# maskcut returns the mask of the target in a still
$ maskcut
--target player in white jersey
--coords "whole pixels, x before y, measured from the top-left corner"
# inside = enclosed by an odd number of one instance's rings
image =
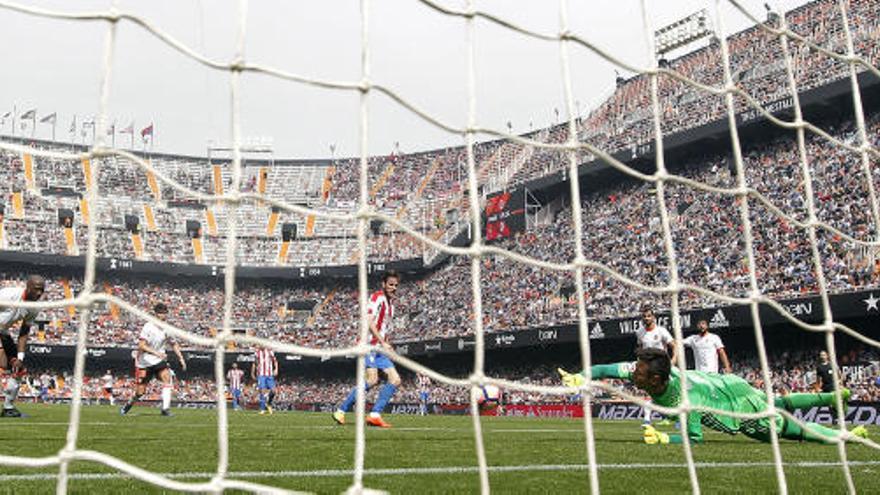
[[[709,332],[709,327],[707,319],[699,319],[698,324],[699,334],[689,336],[683,340],[683,345],[693,348],[696,369],[699,371],[715,373],[719,373],[719,357],[725,373],[729,374],[732,372],[730,363],[723,344],[719,336]]]
[[[666,351],[674,362],[675,350],[673,337],[665,327],[657,325],[655,316],[652,308],[647,306],[642,309],[643,325],[636,329],[636,334],[639,349],[650,348],[660,349]]]
[[[237,363],[233,363],[232,368],[228,371],[226,376],[232,396],[232,406],[233,410],[237,410],[241,409],[240,401],[241,397],[244,371],[238,367]]]
[[[649,348],[658,349],[667,352],[671,357],[671,361],[674,362],[675,356],[674,340],[669,332],[665,327],[657,325],[655,315],[651,306],[646,305],[642,307],[643,326],[636,329],[637,345],[637,350]],[[643,424],[650,426],[652,413],[648,408],[644,408],[644,420]]]
[[[374,292],[369,299],[368,312],[370,336],[370,344],[391,351],[392,347],[388,340],[388,335],[392,329],[392,324],[394,313],[393,301],[401,276],[395,271],[389,270],[382,275],[382,290]],[[381,388],[376,401],[367,420],[367,425],[390,429],[390,424],[382,420],[381,413],[399,386],[401,381],[392,361],[388,357],[381,353],[374,351],[366,356],[365,371],[366,391],[377,384],[379,379],[378,371],[382,370],[387,378],[387,383]],[[333,419],[339,424],[345,424],[345,414],[352,406],[356,399],[357,388],[356,386],[333,414]]]
[[[48,395],[52,380],[49,374],[44,372],[40,377],[40,382],[39,393],[41,402],[46,403],[48,399]]]
[[[170,409],[172,386],[172,376],[171,371],[167,363],[165,349],[170,340],[164,330],[151,322],[146,322],[140,332],[136,362],[136,384],[135,393],[119,412],[123,415],[127,414],[136,401],[146,392],[146,387],[153,378],[159,378],[162,382],[162,416],[172,416]],[[179,360],[182,369],[186,371],[186,363],[177,343],[171,340],[172,347]],[[154,306],[154,312],[160,319],[168,313],[167,306],[161,302]]]
[[[111,406],[115,404],[115,400],[113,392],[114,384],[114,378],[110,370],[108,369],[105,374],[102,378],[102,384],[104,396],[108,401]]]
[[[417,376],[417,383],[419,391],[419,412],[422,417],[428,414],[428,408],[429,394],[431,382],[430,378],[427,375],[419,374]]]
[[[30,327],[40,310],[34,309],[8,306],[0,308],[0,340],[3,350],[0,354],[0,382],[4,395],[3,409],[0,417],[22,417],[21,413],[14,407],[14,402],[17,397],[19,388],[19,381],[24,370],[23,366]],[[40,300],[45,290],[45,280],[40,276],[34,275],[28,278],[25,287],[7,287],[0,290],[0,302],[10,303]],[[20,322],[17,340],[13,339],[11,332],[11,327]]]

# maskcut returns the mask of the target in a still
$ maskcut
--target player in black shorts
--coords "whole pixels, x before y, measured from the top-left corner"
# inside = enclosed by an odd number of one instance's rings
[[[828,353],[823,349],[819,354],[819,363],[816,369],[816,378],[815,387],[816,391],[825,393],[834,391],[834,377],[832,367],[830,363]],[[829,407],[833,423],[837,421],[837,408],[834,406]],[[847,406],[844,403],[844,408]]]
[[[130,399],[120,410],[121,415],[125,415],[146,391],[147,385],[155,378],[162,382],[162,394],[161,416],[172,416],[170,411],[172,388],[171,372],[166,359],[166,348],[169,342],[180,363],[182,370],[186,371],[186,363],[177,343],[169,339],[163,328],[149,321],[144,324],[139,337],[138,350],[136,357],[136,382],[135,393]],[[168,312],[167,305],[158,302],[154,307],[154,312],[158,318],[164,318]]]

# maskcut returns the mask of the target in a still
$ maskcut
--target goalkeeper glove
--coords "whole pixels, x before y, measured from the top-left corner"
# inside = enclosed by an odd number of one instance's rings
[[[560,374],[561,380],[564,386],[574,388],[582,386],[585,382],[584,378],[581,374],[577,373],[573,374],[566,371],[558,367],[558,373]]]
[[[668,444],[670,441],[669,435],[658,431],[651,425],[643,425],[643,439],[646,444]]]

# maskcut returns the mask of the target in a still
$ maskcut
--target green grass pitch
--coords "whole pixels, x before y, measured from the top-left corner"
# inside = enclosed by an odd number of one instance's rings
[[[280,412],[270,416],[230,411],[230,477],[297,490],[321,493],[342,493],[351,482],[355,428],[352,424],[341,427],[333,424],[329,414],[293,413]],[[473,432],[470,417],[443,417],[387,416],[394,430],[368,430],[365,486],[397,493],[479,493]],[[216,465],[216,416],[213,411],[175,410],[175,418],[160,418],[157,409],[136,407],[128,417],[119,416],[117,408],[84,406],[78,448],[104,452],[146,469],[188,481],[207,481]],[[584,434],[581,420],[522,418],[483,418],[483,428],[492,488],[495,493],[584,493],[588,491]],[[637,421],[603,421],[595,423],[600,489],[605,493],[669,493],[690,491],[682,447],[643,445]],[[777,491],[770,446],[743,438],[709,432],[706,444],[693,446],[703,493],[764,493]],[[25,404],[20,409],[31,416],[24,419],[0,418],[0,455],[49,456],[64,446],[69,407]],[[845,493],[845,485],[836,447],[783,441],[782,450],[790,493]],[[160,489],[119,474],[99,463],[75,462],[69,487],[71,493],[163,493]],[[0,466],[0,493],[54,493],[56,468],[31,469]],[[880,454],[861,445],[849,445],[847,451],[857,490],[861,493],[880,493]],[[871,429],[875,438],[880,429]]]

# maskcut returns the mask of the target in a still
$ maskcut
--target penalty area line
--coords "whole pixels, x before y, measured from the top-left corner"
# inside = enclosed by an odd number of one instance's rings
[[[228,472],[225,479],[282,478],[343,477],[353,476],[354,471],[350,469],[333,469],[329,470],[294,471],[250,471]],[[454,474],[470,474],[479,472],[478,466],[449,466],[445,467],[402,468],[377,468],[364,470],[364,476]],[[540,465],[488,466],[488,472],[493,473],[522,472],[583,471],[588,469],[588,464],[550,464]],[[602,470],[677,469],[686,469],[687,463],[632,463],[630,464],[600,464],[596,467]],[[774,462],[706,462],[694,464],[697,469],[734,468],[767,468],[776,467]],[[67,477],[74,480],[93,480],[132,479],[136,477],[122,473],[71,473]],[[58,473],[34,473],[36,474],[0,475],[0,481],[31,481],[54,480],[58,477]],[[804,462],[782,462],[783,467],[820,468],[831,468],[843,466],[841,462],[804,461]],[[156,473],[160,476],[172,479],[209,479],[217,474],[213,472],[180,472],[178,473]],[[880,461],[849,461],[848,466],[880,466]]]

